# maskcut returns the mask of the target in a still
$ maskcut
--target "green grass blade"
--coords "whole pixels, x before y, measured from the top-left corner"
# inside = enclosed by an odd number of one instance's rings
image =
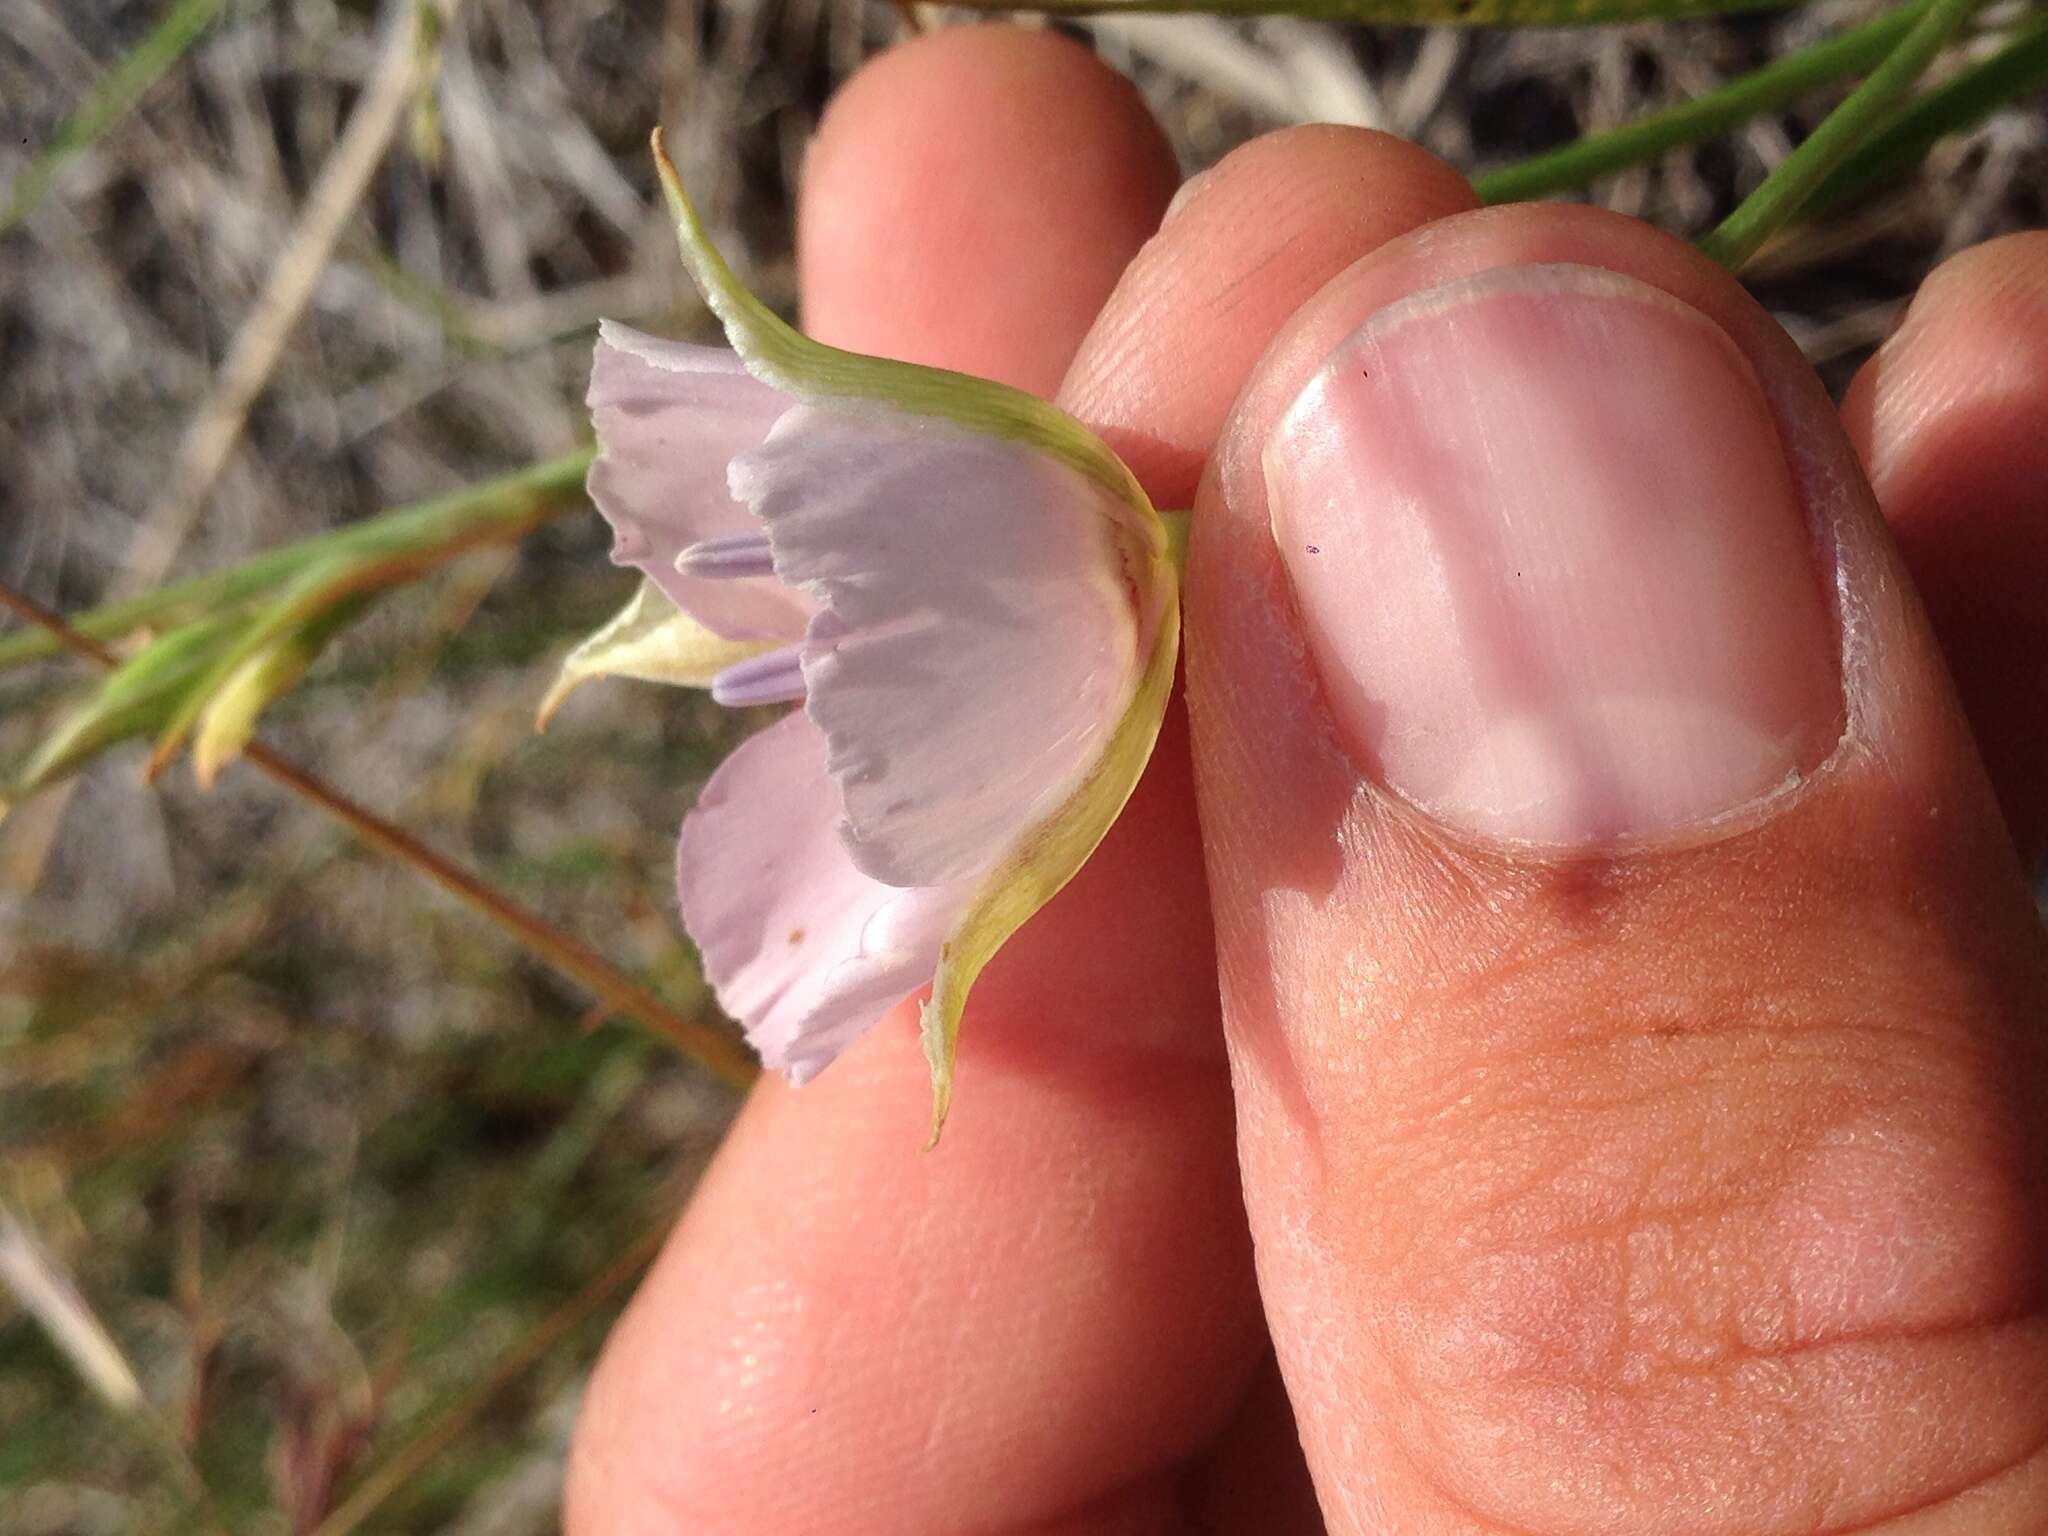
[[[1729,269],[1739,269],[1774,232],[1798,214],[1834,170],[1871,134],[1978,6],[1982,0],[1933,0],[1870,76],[1806,138],[1724,222],[1700,242],[1703,251]]]
[[[485,538],[510,538],[545,517],[580,503],[591,453],[583,448],[502,477],[423,502],[403,507],[258,555],[227,569],[211,572],[75,616],[67,622],[77,633],[101,642],[152,625],[247,602],[285,584],[312,563],[331,557],[393,558],[461,547]],[[0,671],[54,654],[63,646],[45,630],[32,629],[0,638]]]
[[[1483,203],[1518,201],[1576,188],[1649,160],[1672,148],[1713,138],[1757,116],[1781,109],[1810,92],[1860,72],[1879,62],[1909,29],[1925,7],[1926,0],[1918,0],[1871,21],[1784,56],[1696,98],[1479,175],[1473,183]]]
[[[1941,138],[1973,126],[1999,107],[2048,86],[2048,17],[2032,17],[2013,30],[1998,50],[1959,71],[1952,79],[1918,97],[1883,128],[1845,157],[1810,199],[1806,212],[1814,215],[1836,208],[1883,182],[1914,170]]]
[[[334,637],[361,617],[378,596],[376,592],[358,592],[340,599],[288,632],[247,654],[206,698],[193,726],[192,755],[194,775],[202,788],[210,788],[221,770],[240,756],[252,736],[258,719],[269,706],[298,684]]]
[[[104,75],[99,84],[15,179],[0,210],[0,235],[28,216],[45,197],[70,159],[96,142],[132,109],[149,87],[173,66],[216,18],[225,0],[177,0],[148,35]]]
[[[745,1088],[759,1073],[750,1052],[729,1029],[680,1013],[579,940],[517,904],[493,886],[262,743],[247,742],[242,757],[261,772],[330,816],[369,846],[399,859],[424,879],[503,930],[536,957],[588,988],[609,1010],[638,1021],[735,1086]],[[52,633],[61,647],[115,673],[129,671],[107,649],[47,609],[0,583],[0,607]],[[189,664],[195,669],[208,665],[215,652],[197,645]],[[232,615],[199,622],[219,624],[223,643],[232,632]]]
[[[153,779],[180,749],[205,708],[247,663],[332,609],[387,583],[384,567],[336,556],[307,565],[270,605],[242,628],[182,694],[164,721],[146,775]]]
[[[1031,0],[1021,5],[1012,0],[964,0],[967,9],[1077,16],[1164,12],[1241,16],[1290,15],[1319,21],[1366,25],[1538,26],[1543,27],[1592,25],[1657,20],[1786,8],[1794,0]]]
[[[223,615],[198,620],[170,631],[111,672],[38,746],[15,774],[0,802],[19,799],[75,772],[83,764],[120,743],[160,730],[187,691],[210,671],[231,640],[236,624],[231,616]]]

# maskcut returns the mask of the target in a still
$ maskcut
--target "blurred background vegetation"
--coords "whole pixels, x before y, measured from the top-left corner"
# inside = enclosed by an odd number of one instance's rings
[[[181,766],[145,789],[134,747],[13,808],[0,838],[0,1536],[171,1531],[523,1533],[550,1530],[576,1396],[605,1329],[731,1116],[733,1091],[246,768],[202,794]],[[806,140],[834,83],[908,27],[963,19],[847,0],[471,0],[417,45],[418,0],[9,1],[0,11],[0,547],[0,582],[68,612],[561,453],[577,445],[591,328],[601,314],[684,335],[705,332],[653,199],[644,139],[659,120],[724,247],[771,300],[792,304],[789,203]],[[674,918],[669,869],[675,823],[736,726],[698,698],[622,684],[589,689],[538,739],[532,710],[561,652],[629,595],[595,517],[573,509],[515,547],[482,548],[375,609],[265,721],[279,746],[699,1017],[712,1012]],[[1869,0],[1833,0],[1779,16],[1570,32],[1338,29],[1292,20],[1117,17],[1073,28],[1140,81],[1192,171],[1263,128],[1319,118],[1382,126],[1480,168],[1630,119],[1876,12]],[[1940,255],[2006,229],[2048,223],[2048,131],[2036,99],[1943,143],[1917,177],[1778,240],[1746,274],[1838,386]],[[1814,107],[1606,180],[1598,200],[1688,234],[1706,229],[1796,143]],[[0,674],[0,764],[24,758],[87,674],[67,658]],[[343,132],[382,91],[403,107],[367,138]]]

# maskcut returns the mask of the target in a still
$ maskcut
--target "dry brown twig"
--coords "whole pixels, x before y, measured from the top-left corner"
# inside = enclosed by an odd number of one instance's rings
[[[590,990],[615,1011],[636,1020],[671,1041],[693,1059],[734,1086],[746,1087],[758,1073],[752,1058],[729,1032],[681,1015],[575,937],[554,927],[444,856],[258,740],[251,740],[242,751],[246,761],[337,821],[369,845],[398,859],[437,887],[514,936],[529,951]],[[114,653],[39,604],[0,583],[0,606],[51,632],[71,652],[109,671],[119,663]]]
[[[188,427],[168,488],[140,521],[113,595],[142,591],[162,581],[232,454],[254,402],[267,384],[333,253],[336,244],[404,120],[427,68],[422,28],[452,26],[463,0],[390,0],[394,16],[375,69],[332,154],[326,160],[262,290],[246,316],[221,367],[214,388]]]
[[[430,56],[423,28],[451,26],[464,0],[391,0],[394,16],[375,69],[340,138],[323,166],[261,292],[246,316],[207,396],[188,426],[168,487],[140,519],[108,592],[116,598],[144,591],[163,581],[234,452],[253,405],[269,381],[348,224],[415,98]],[[69,801],[70,786],[59,787],[18,832],[6,878],[16,889],[32,889],[39,881]]]

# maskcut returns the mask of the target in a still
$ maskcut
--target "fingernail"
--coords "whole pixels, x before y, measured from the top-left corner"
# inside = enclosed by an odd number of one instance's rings
[[[1273,525],[1335,723],[1363,767],[1387,788],[1447,824],[1497,839],[1572,847],[1677,834],[1710,824],[1793,784],[1828,755],[1844,729],[1838,634],[1813,542],[1770,411],[1748,361],[1714,322],[1662,291],[1593,267],[1533,266],[1490,271],[1399,302],[1377,313],[1333,353],[1278,424],[1264,454]]]

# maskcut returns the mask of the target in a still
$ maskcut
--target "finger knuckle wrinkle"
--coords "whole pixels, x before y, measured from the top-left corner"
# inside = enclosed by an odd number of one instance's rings
[[[2038,1157],[1969,1071],[1920,1060],[1874,1068],[1866,1032],[1844,1027],[1835,1052],[1811,1034],[1790,1051],[1747,1049],[1705,1067],[1693,1049],[1644,1051],[1615,1034],[1570,1068],[1532,1062],[1513,1088],[1468,1085],[1407,1120],[1376,1180],[1400,1210],[1377,1226],[1387,1287],[1379,1343],[1409,1440],[1442,1480],[1511,1528],[1762,1533],[1842,1529],[1862,1511],[1907,1507],[1989,1473],[2048,1430],[2048,1395],[2007,1365],[2048,1355],[2039,1307],[2047,1246],[2025,1195],[2038,1183]],[[1655,1511],[1726,1509],[1726,1515],[1666,1527]],[[2000,1410],[1963,1428],[1991,1397]]]

